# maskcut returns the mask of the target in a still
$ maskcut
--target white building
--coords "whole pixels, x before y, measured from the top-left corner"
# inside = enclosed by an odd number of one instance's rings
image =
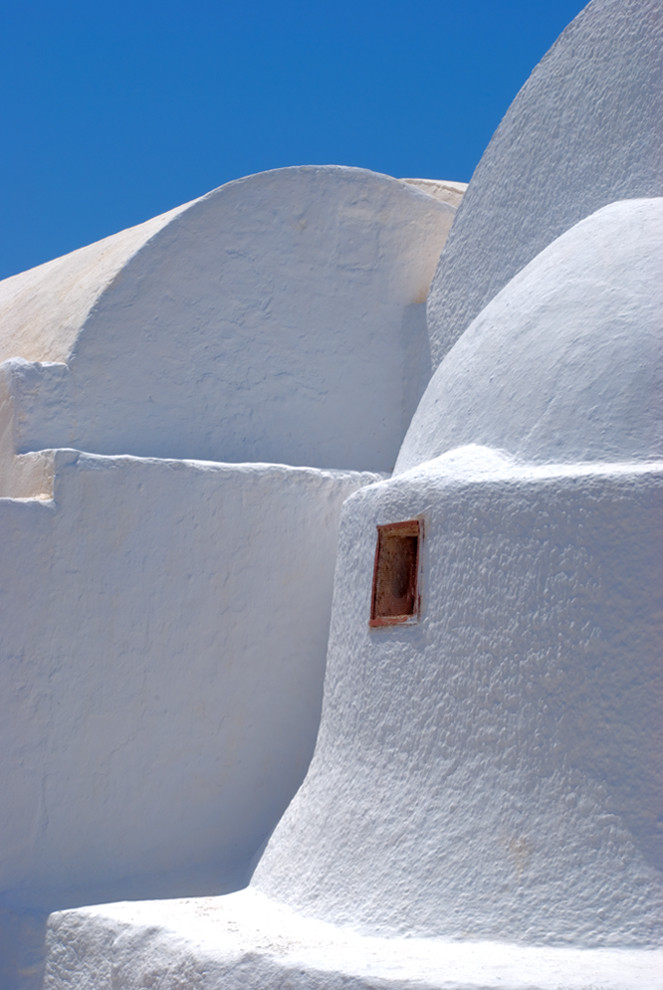
[[[458,184],[405,181],[338,167],[287,169],[237,181],[164,216],[2,283],[2,387],[3,679],[11,717],[3,723],[1,858],[4,980],[8,987],[88,990],[271,987],[659,987],[663,963],[663,677],[660,660],[663,573],[661,379],[663,172],[656,135],[663,130],[663,11],[656,0],[594,0],[566,30],[523,87],[484,155],[446,241],[463,189]],[[49,911],[47,965],[42,966],[44,923]]]

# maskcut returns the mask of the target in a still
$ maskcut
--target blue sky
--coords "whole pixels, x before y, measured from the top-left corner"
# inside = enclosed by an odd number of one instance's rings
[[[0,278],[26,269],[178,205],[238,176],[284,165],[334,163],[362,166],[394,175],[468,180],[495,128],[521,85],[563,28],[584,6],[583,0],[455,0],[419,0],[410,6],[390,0],[320,3],[219,0],[100,2],[89,0],[7,0],[0,11]]]

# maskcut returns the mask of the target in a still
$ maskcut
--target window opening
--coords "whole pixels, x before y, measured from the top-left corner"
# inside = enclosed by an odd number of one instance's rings
[[[420,544],[423,528],[419,519],[378,526],[372,589],[371,612],[369,625],[373,627],[417,622],[420,613],[419,572]]]

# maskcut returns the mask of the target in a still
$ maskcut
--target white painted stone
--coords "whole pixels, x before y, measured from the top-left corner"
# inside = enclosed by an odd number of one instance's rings
[[[300,917],[249,889],[226,897],[141,904],[115,904],[52,915],[49,925],[49,958],[44,990],[144,990],[147,986],[167,990],[239,990],[274,987],[305,990],[506,990],[659,990],[663,952],[614,949],[533,948],[501,942],[451,942],[438,939],[366,937],[354,931]]]
[[[0,722],[0,903],[9,907],[59,907],[104,899],[211,893],[245,882],[251,863],[307,770],[318,724],[339,510],[347,495],[376,475],[253,464],[235,465],[98,456],[57,451],[53,500],[0,500],[3,718]]]
[[[430,280],[456,210],[406,182],[358,169],[329,166],[285,169],[237,180],[156,221],[81,252],[14,279],[5,287],[3,321],[7,356],[33,360],[11,368],[17,453],[66,446],[107,454],[272,462],[364,470],[391,470],[404,433],[431,372],[424,308]],[[65,300],[55,311],[66,324],[59,349],[49,343],[54,330],[48,305],[60,292],[64,278]],[[26,313],[35,324],[28,336]]]
[[[663,129],[663,6],[659,0],[594,0],[571,23],[535,69],[518,94],[488,146],[472,178],[432,284],[429,302],[429,329],[434,367],[498,291],[556,237],[606,204],[625,198],[663,196],[663,157],[660,152]]]
[[[622,201],[603,208],[562,235],[523,269],[485,308],[443,360],[426,390],[399,454],[396,470],[400,472],[460,445],[472,443],[501,448],[529,462],[645,459],[663,457],[663,337],[663,279],[660,272],[663,249],[663,199]]]
[[[517,942],[542,945],[661,947],[663,941],[663,673],[660,662],[661,629],[663,462],[654,465],[520,466],[473,447],[356,493],[343,508],[322,717],[315,755],[304,782],[275,831],[251,883],[299,913],[372,935]],[[368,628],[376,525],[414,518],[423,518],[422,617],[417,625]]]

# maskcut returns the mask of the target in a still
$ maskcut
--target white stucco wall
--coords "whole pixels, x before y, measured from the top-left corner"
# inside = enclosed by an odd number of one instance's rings
[[[104,457],[58,451],[53,501],[0,499],[2,665],[0,671],[3,717],[0,723],[0,907],[59,907],[104,899],[212,893],[242,882],[250,863],[305,773],[317,730],[329,617],[338,514],[346,495],[376,476],[269,465],[233,465]]]
[[[593,0],[562,34],[522,87],[488,146],[472,178],[432,284],[429,302],[429,325],[434,366],[499,290],[550,242],[585,217],[612,201],[633,197],[663,196],[663,161],[659,144],[663,126],[663,9],[660,0]]]
[[[284,169],[235,181],[178,210],[146,240],[141,227],[136,229],[144,241],[107,283],[95,268],[88,287],[102,287],[90,309],[86,300],[75,312],[82,318],[74,338],[67,330],[69,353],[11,365],[17,453],[54,447],[72,447],[101,453],[237,461],[263,461],[352,469],[391,470],[405,430],[431,372],[424,308],[430,280],[456,209],[406,182],[358,169],[329,166]],[[20,358],[26,300],[7,292],[3,324],[10,356]],[[46,312],[46,283],[57,296],[63,272],[53,262],[47,271],[35,270],[27,281],[42,279],[38,305]],[[105,270],[101,248],[92,259]],[[69,276],[73,255],[63,261]]]
[[[219,892],[246,882],[253,859],[305,773],[318,725],[338,516],[344,497],[377,475],[333,468],[350,465],[390,467],[431,370],[424,313],[428,284],[463,190],[452,182],[424,192],[411,183],[355,169],[313,166],[248,177],[153,220],[0,284],[0,487],[2,691],[9,703],[0,732],[0,792],[0,984],[39,987],[43,910],[105,899]],[[179,460],[79,454],[72,447],[109,454],[171,455]],[[197,457],[233,460],[234,465],[180,459]],[[315,466],[296,468],[263,463],[267,459]]]
[[[430,382],[403,443],[395,470],[403,471],[461,444],[476,443],[503,449],[529,462],[663,458],[663,422],[660,399],[663,392],[663,198],[647,200],[627,200],[606,206],[565,233],[537,256],[490,302],[446,356]]]
[[[499,940],[538,944],[650,946],[663,943],[663,836],[660,829],[663,786],[663,675],[660,664],[662,560],[662,466],[517,467],[485,448],[469,448],[355,494],[344,506],[321,726],[314,758],[305,781],[276,830],[252,880],[255,887],[300,913],[375,935]],[[416,625],[368,629],[376,525],[417,517],[424,519],[421,621]]]
[[[662,211],[660,162],[662,14],[655,0],[594,0],[543,60],[514,102],[477,170],[434,279],[427,319],[439,367],[402,446],[396,478],[358,491],[344,506],[321,732],[308,776],[273,834],[248,890],[211,904],[120,905],[58,913],[51,918],[47,990],[268,986],[585,988],[656,988],[663,942],[663,675],[660,667],[663,468],[659,419]],[[11,812],[2,823],[4,903],[14,908],[109,898],[204,892],[238,884],[305,770],[316,729],[337,518],[341,501],[371,476],[260,464],[226,465],[63,453],[55,454],[54,500],[0,501],[6,560],[23,564],[2,586],[9,651],[3,670],[13,718],[0,726]],[[388,468],[430,369],[423,315],[428,281],[454,211],[404,181],[346,168],[302,168],[248,177],[183,208],[144,240],[128,238],[74,307],[67,353],[9,353],[0,384],[0,437],[15,490],[49,495],[49,459],[14,461],[14,453],[71,443],[97,451]],[[422,618],[415,625],[368,629],[376,524],[422,518]],[[51,275],[26,277],[4,312],[43,316]],[[30,918],[15,912],[6,931],[25,930],[34,944]]]

